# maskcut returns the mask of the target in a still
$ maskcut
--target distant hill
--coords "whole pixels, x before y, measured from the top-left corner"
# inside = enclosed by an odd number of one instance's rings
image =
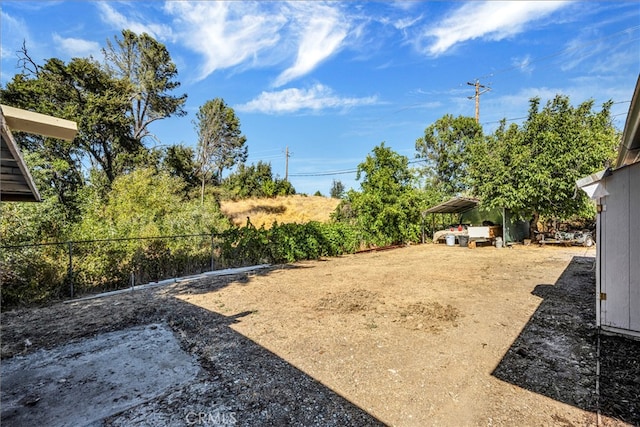
[[[296,195],[292,196],[284,196],[273,198],[247,199],[236,201],[221,201],[222,212],[231,219],[233,223],[239,226],[245,225],[248,217],[254,226],[259,227],[264,224],[268,228],[275,220],[279,223],[305,223],[311,221],[327,222],[340,201],[339,199],[316,196],[309,196]]]

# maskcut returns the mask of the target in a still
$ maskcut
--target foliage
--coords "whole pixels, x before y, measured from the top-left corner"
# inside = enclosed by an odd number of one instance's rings
[[[222,184],[231,199],[242,199],[252,197],[270,197],[291,195],[295,194],[295,190],[289,182],[278,178],[274,178],[272,172],[271,164],[260,161],[258,163],[247,166],[240,164],[235,172],[229,175]]]
[[[2,307],[21,305],[29,303],[40,303],[59,298],[65,294],[66,264],[60,260],[65,259],[65,250],[60,246],[41,246],[39,247],[28,247],[17,249],[3,249],[0,258],[0,283],[2,283],[1,302]]]
[[[78,283],[89,283],[102,289],[112,289],[120,283],[128,283],[129,277],[133,271],[137,283],[146,280],[156,280],[181,271],[190,263],[207,265],[210,254],[208,239],[196,245],[191,237],[165,240],[152,238],[159,236],[207,234],[218,233],[228,228],[229,224],[222,214],[215,199],[207,199],[205,204],[186,198],[184,181],[165,172],[157,172],[151,168],[146,168],[118,177],[114,182],[106,203],[96,195],[89,197],[83,218],[74,235],[75,240],[92,240],[96,238],[134,238],[139,240],[118,241],[95,245],[85,244],[78,246],[75,256],[82,260],[77,269]]]
[[[173,145],[166,148],[164,155],[162,159],[161,169],[166,171],[172,176],[180,177],[189,189],[198,186],[197,166],[194,157],[194,151],[191,147],[187,147],[183,145]]]
[[[403,242],[418,241],[420,232],[421,212],[424,203],[419,193],[412,185],[413,176],[408,166],[408,159],[394,152],[382,143],[373,149],[373,155],[368,155],[365,161],[358,166],[357,179],[363,178],[361,185],[362,192],[350,190],[337,209],[334,218],[354,225],[359,231],[362,240],[368,243],[380,246]]]
[[[241,134],[239,121],[233,109],[225,104],[224,100],[220,98],[208,101],[201,106],[196,116],[195,126],[198,136],[198,164],[203,194],[206,181],[221,182],[223,170],[228,169],[239,163],[243,163],[247,157],[246,137]]]
[[[222,258],[225,266],[238,266],[262,263],[281,263],[292,262],[300,260],[315,259],[325,256],[335,256],[356,251],[360,243],[355,230],[349,225],[342,223],[334,223],[324,224],[312,221],[304,224],[281,224],[275,223],[268,229],[263,226],[256,228],[249,222],[243,228],[233,228],[225,232],[222,237]]]
[[[504,120],[495,133],[482,142],[476,142],[470,148],[470,175],[475,194],[481,197],[485,205],[492,208],[505,207],[524,217],[543,215],[549,217],[568,218],[576,214],[587,215],[592,212],[591,204],[582,192],[576,190],[576,180],[606,167],[614,157],[618,136],[612,122],[610,112],[611,102],[605,103],[600,112],[593,112],[593,101],[587,101],[574,108],[566,96],[558,95],[540,111],[538,97],[531,100],[528,118],[522,126],[512,125],[507,127]]]
[[[441,195],[440,200],[457,195],[467,189],[466,176],[468,159],[467,154],[467,146],[482,139],[482,128],[473,118],[461,116],[454,118],[451,114],[447,114],[425,129],[424,136],[416,140],[417,158],[424,158],[428,162],[423,171],[426,177],[426,188],[431,188]]]
[[[330,197],[340,199],[344,196],[345,188],[343,184],[340,180],[336,180],[334,179],[332,183],[331,189],[330,192]]]
[[[94,236],[109,237],[142,237],[164,235],[208,233],[220,230],[228,226],[216,201],[211,198],[203,207],[195,200],[186,199],[184,189],[185,183],[179,178],[164,172],[157,172],[150,168],[136,170],[129,174],[118,177],[114,182],[106,204],[94,195],[87,204],[83,219],[75,235],[78,239],[90,239]]]
[[[180,116],[187,115],[183,109],[187,96],[186,94],[175,96],[170,93],[179,87],[180,83],[175,80],[178,73],[176,65],[172,61],[169,53],[164,45],[145,33],[138,35],[129,30],[122,30],[122,38],[114,37],[114,43],[107,41],[107,46],[103,51],[106,61],[108,71],[126,85],[122,93],[127,97],[128,104],[127,113],[132,123],[131,137],[140,143],[143,138],[150,136],[149,125],[155,121],[175,115]]]
[[[0,202],[1,213],[0,218],[0,238],[3,245],[17,245],[25,243],[40,243],[67,239],[71,234],[75,218],[70,218],[65,207],[52,197],[45,197],[41,203],[26,203]]]

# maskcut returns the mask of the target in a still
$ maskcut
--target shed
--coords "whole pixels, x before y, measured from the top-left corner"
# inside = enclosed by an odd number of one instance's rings
[[[597,202],[596,241],[596,323],[602,330],[640,338],[640,222],[638,218],[640,214],[640,76],[639,76],[628,113],[615,167],[602,171],[579,180],[576,184]]]
[[[70,140],[74,138],[77,132],[77,126],[75,122],[4,105],[0,105],[1,131],[0,160],[0,201],[29,201],[33,202],[40,201],[40,195],[12,134],[11,130],[33,133],[61,139]]]

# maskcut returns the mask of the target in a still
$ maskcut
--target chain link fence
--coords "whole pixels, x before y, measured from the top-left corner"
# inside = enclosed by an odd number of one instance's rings
[[[73,298],[82,295],[115,290],[166,279],[191,275],[224,268],[242,266],[261,259],[258,253],[251,257],[241,257],[237,250],[240,246],[238,241],[229,241],[229,237],[216,234],[196,234],[135,238],[104,239],[0,246],[0,276],[2,287],[2,304],[12,305]]]
[[[73,298],[83,295],[118,290],[137,285],[221,269],[262,264],[277,264],[354,252],[363,245],[360,236],[351,226],[339,223],[325,224],[311,222],[304,224],[279,224],[267,229],[257,228],[250,224],[241,228],[232,228],[219,234],[201,234],[89,240],[0,246],[0,270],[1,298],[3,307],[46,302]]]

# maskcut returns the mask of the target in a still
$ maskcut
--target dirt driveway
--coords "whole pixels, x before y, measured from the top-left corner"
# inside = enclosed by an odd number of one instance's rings
[[[447,247],[443,245],[424,245],[275,267],[256,273],[179,283],[162,288],[39,309],[2,313],[2,359],[126,328],[160,322],[173,330],[185,352],[195,355],[202,370],[194,381],[103,420],[108,425],[286,425],[365,425],[384,424],[404,426],[523,425],[634,425],[640,423],[640,343],[602,337],[602,376],[596,384],[598,338],[594,326],[594,249],[522,246],[511,249]],[[149,366],[154,376],[160,368]]]

